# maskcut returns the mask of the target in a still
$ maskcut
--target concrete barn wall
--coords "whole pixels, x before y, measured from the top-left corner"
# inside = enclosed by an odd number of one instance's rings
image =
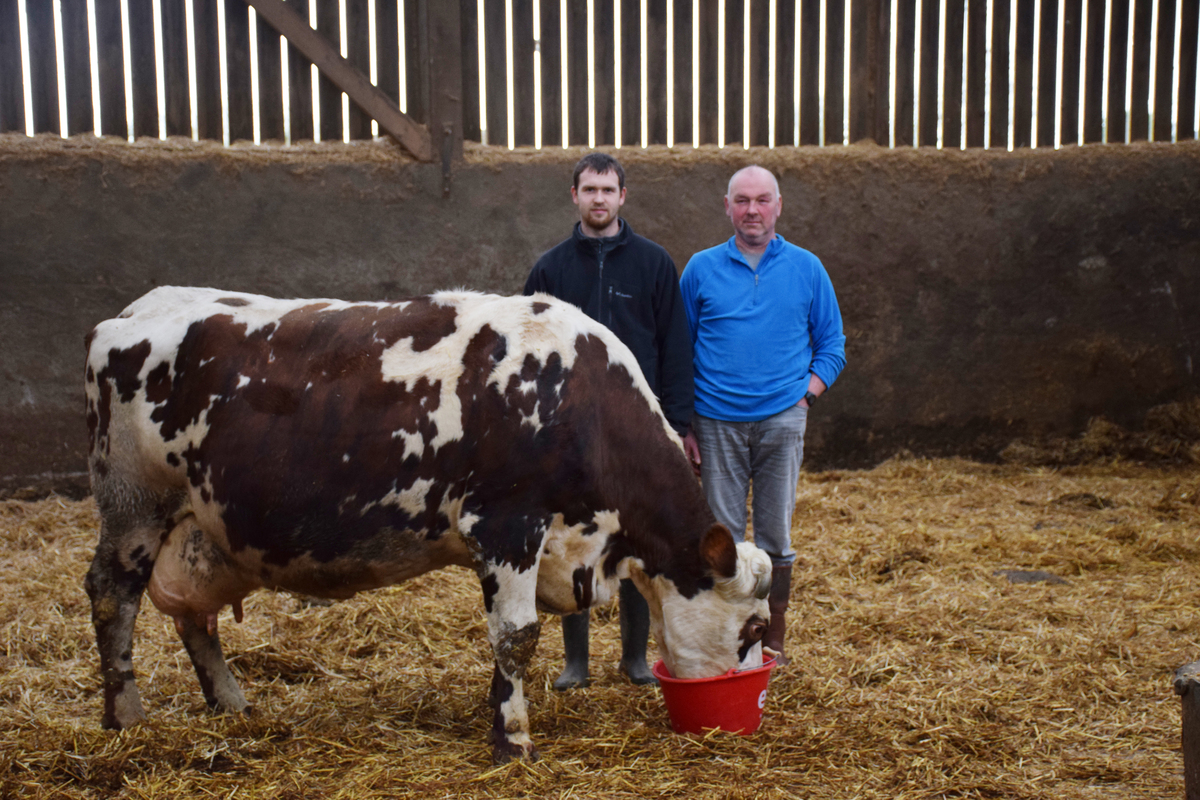
[[[778,230],[823,258],[839,295],[848,337],[848,368],[814,413],[806,445],[810,468],[867,466],[904,448],[918,454],[955,454],[988,459],[1017,437],[1077,433],[1097,414],[1134,428],[1151,407],[1200,395],[1200,145],[1101,146],[1021,152],[896,150],[867,146],[789,151],[621,149],[630,188],[624,214],[635,230],[665,245],[681,270],[692,252],[722,242],[732,232],[720,200],[732,170],[757,160],[779,174],[785,206]],[[90,328],[158,284],[193,284],[285,296],[391,299],[453,286],[516,294],[536,256],[565,236],[575,218],[567,189],[578,150],[510,153],[476,146],[454,170],[451,194],[443,198],[440,166],[407,162],[392,142],[289,148],[232,148],[182,141],[142,143],[3,135],[0,146],[0,492],[30,485],[65,487],[86,483],[82,380],[83,338]]]

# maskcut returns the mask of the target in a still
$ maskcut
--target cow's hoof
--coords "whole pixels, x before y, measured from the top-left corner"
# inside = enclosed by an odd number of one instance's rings
[[[105,707],[101,721],[101,727],[106,730],[121,730],[137,724],[147,719],[136,688],[130,688],[110,696],[106,698]]]
[[[494,745],[493,754],[493,763],[498,764],[508,763],[515,760],[526,760],[535,763],[540,757],[535,747],[531,744],[521,745],[509,742],[499,742]]]
[[[134,726],[144,721],[147,717],[143,714],[130,718],[120,718],[107,714],[103,714],[101,721],[101,725],[102,729],[107,730],[120,731]]]

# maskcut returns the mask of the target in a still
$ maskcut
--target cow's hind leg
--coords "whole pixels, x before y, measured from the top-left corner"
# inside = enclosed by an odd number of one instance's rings
[[[168,530],[169,504],[140,491],[115,492],[110,484],[101,484],[95,492],[101,515],[101,532],[95,555],[85,580],[85,587],[90,599],[102,674],[104,703],[102,725],[106,729],[122,729],[145,718],[134,675],[132,659],[133,632],[141,598],[151,574],[164,533]]]
[[[218,634],[215,630],[210,634],[206,626],[201,626],[192,618],[182,618],[176,621],[180,637],[194,666],[208,706],[215,711],[232,712],[247,712],[251,710],[238,684],[229,669],[223,654]]]

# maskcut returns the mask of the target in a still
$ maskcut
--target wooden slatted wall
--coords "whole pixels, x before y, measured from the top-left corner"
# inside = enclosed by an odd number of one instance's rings
[[[588,2],[576,0],[458,0],[461,23],[464,137],[499,144],[559,146],[565,143],[636,146],[643,142],[642,27],[645,14],[647,72],[644,127],[649,144],[793,145],[807,145],[873,139],[880,144],[964,146],[976,147],[1045,146],[1079,143],[1080,69],[1083,73],[1083,142],[1180,138],[1194,138],[1200,3],[1187,0],[849,0],[592,0],[593,60],[589,62]],[[130,86],[126,92],[124,42],[119,0],[95,0],[101,132],[119,137],[193,134],[185,0],[160,0],[157,24],[153,0],[127,0]],[[60,0],[67,120],[61,121],[53,0],[0,0],[0,131],[86,133],[95,129],[86,0]],[[192,0],[195,30],[196,134],[201,138],[244,140],[254,138],[249,9],[243,0]],[[406,112],[420,123],[428,117],[429,88],[420,66],[430,62],[422,32],[432,0],[346,0],[348,60],[369,72],[369,10],[375,9],[379,87],[399,103],[399,15],[404,14]],[[262,21],[257,22],[260,139],[283,140],[285,130],[280,36]],[[287,45],[288,121],[293,142],[314,138],[310,62]],[[343,139],[342,93],[322,75],[317,80],[321,140]],[[337,0],[286,0],[305,20],[317,2],[317,29],[336,46],[341,46]],[[218,16],[224,10],[228,111],[222,111]],[[371,137],[371,120],[350,103],[348,125],[351,139]],[[155,25],[162,27],[164,114],[159,118]],[[22,64],[20,6],[25,8],[29,72]],[[844,103],[846,42],[850,47],[850,109]],[[673,36],[673,82],[668,83],[667,36]],[[479,32],[483,33],[484,92],[480,92]],[[770,94],[772,28],[775,47],[775,92]],[[512,113],[509,109],[509,26],[511,25]],[[540,58],[540,89],[535,83],[535,52]],[[1108,97],[1104,97],[1106,41]],[[1015,24],[1015,61],[1009,41]],[[1153,132],[1148,103],[1154,94]],[[1058,52],[1060,10],[1064,35]],[[750,59],[744,58],[748,23]]]

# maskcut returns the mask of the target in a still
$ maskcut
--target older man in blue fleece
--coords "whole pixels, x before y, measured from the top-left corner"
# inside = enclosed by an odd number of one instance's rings
[[[763,647],[776,652],[781,665],[790,661],[782,650],[794,557],[790,534],[808,412],[818,397],[832,385],[845,365],[845,338],[837,299],[829,276],[817,256],[787,241],[774,230],[783,207],[777,181],[767,169],[752,165],[732,175],[724,203],[736,233],[727,242],[693,255],[682,276],[681,289],[694,351],[695,415],[684,445],[700,474],[707,499],[718,520],[737,535],[746,531],[746,501],[753,481],[753,527],[755,543],[770,554],[774,567],[769,601],[771,618]]]

